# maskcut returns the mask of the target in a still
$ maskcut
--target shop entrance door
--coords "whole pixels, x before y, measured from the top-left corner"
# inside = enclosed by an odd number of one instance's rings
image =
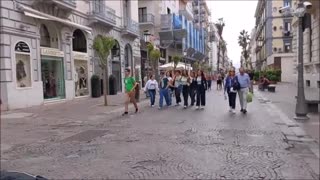
[[[121,67],[120,62],[112,62],[112,74],[115,76],[117,85],[115,86],[117,86],[117,90],[118,92],[122,90],[122,86],[121,73]]]
[[[43,87],[44,99],[64,99],[65,97],[65,86],[64,71],[62,58],[61,58],[42,56],[41,59],[41,71],[42,75]]]

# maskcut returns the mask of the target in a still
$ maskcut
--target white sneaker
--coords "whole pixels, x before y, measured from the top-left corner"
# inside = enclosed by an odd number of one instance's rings
[[[184,109],[188,108],[186,107],[188,106],[184,106]]]
[[[200,108],[201,107],[197,106],[196,109],[199,110]]]
[[[229,112],[232,112],[233,108],[232,110],[232,107],[230,107]]]
[[[154,105],[151,105],[151,107],[154,107]]]
[[[232,114],[235,114],[236,113],[235,109],[233,109],[231,110]]]

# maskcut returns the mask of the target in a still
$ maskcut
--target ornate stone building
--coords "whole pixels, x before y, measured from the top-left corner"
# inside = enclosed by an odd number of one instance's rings
[[[113,1],[107,4],[104,0],[85,1],[65,0],[48,0],[44,1],[32,0],[28,1],[18,0],[9,0],[5,1],[0,1],[0,31],[1,93],[2,107],[5,109],[11,109],[22,108],[57,101],[70,100],[76,97],[83,97],[90,96],[91,87],[90,80],[92,74],[97,73],[99,74],[99,70],[92,46],[93,39],[98,35],[105,35],[114,37],[117,41],[113,49],[109,61],[109,72],[116,76],[119,91],[123,90],[124,67],[128,67],[135,71],[137,67],[134,65],[140,61],[138,14],[138,2],[126,0]]]

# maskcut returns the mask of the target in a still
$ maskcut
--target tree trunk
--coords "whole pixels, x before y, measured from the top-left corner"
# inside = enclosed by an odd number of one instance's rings
[[[107,86],[108,88],[107,83],[107,79],[108,71],[106,66],[103,73],[103,86],[104,100],[104,106],[108,106],[107,97],[107,88],[108,90]]]

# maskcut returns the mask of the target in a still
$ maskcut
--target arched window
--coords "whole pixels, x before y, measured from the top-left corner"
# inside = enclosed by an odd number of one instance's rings
[[[73,51],[82,52],[86,53],[87,51],[87,42],[86,38],[84,34],[81,30],[78,29],[74,31],[73,36],[73,41],[72,39],[73,45]]]
[[[51,47],[50,36],[50,34],[46,26],[42,24],[40,28],[40,46],[45,47]]]
[[[115,44],[112,49],[111,51],[112,55],[112,58],[117,57],[121,56],[120,55],[120,46],[117,40],[115,40]]]
[[[16,68],[16,79],[17,87],[23,88],[26,87],[31,87],[31,75],[30,56],[30,49],[28,45],[24,42],[21,41],[16,44],[15,49]]]

